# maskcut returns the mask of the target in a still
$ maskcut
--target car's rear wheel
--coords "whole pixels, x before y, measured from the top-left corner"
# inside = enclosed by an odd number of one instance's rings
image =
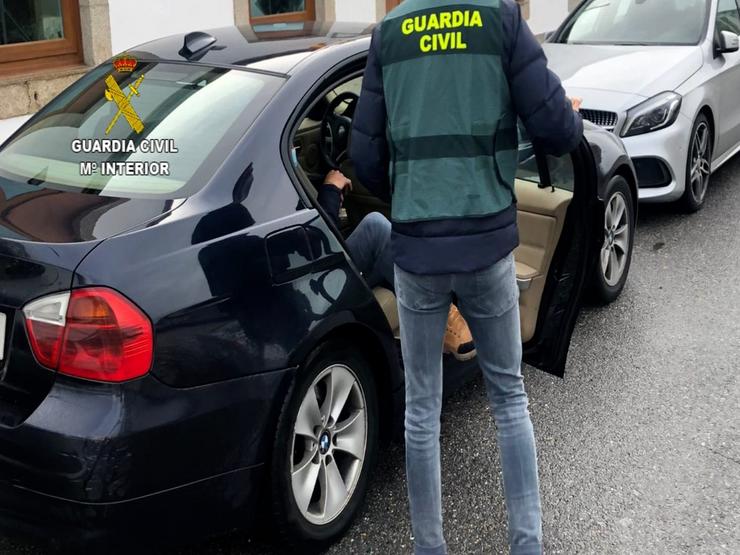
[[[368,365],[356,353],[327,344],[317,352],[299,373],[279,419],[273,458],[273,504],[278,523],[295,540],[323,542],[339,535],[349,526],[365,496],[370,471],[375,461],[379,433],[376,386]]]
[[[700,210],[703,206],[710,180],[713,140],[711,129],[708,119],[704,114],[700,114],[697,118],[692,129],[691,138],[688,154],[686,173],[686,184],[684,194],[681,201],[685,210],[690,213]]]
[[[593,297],[597,303],[606,304],[613,302],[619,297],[625,285],[630,270],[634,242],[635,224],[634,197],[627,181],[621,176],[615,176],[609,183],[604,219],[604,240],[599,254],[599,258],[592,281]]]

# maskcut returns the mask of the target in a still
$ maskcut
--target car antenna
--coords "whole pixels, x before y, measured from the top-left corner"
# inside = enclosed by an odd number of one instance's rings
[[[184,43],[182,48],[179,52],[179,55],[189,60],[194,61],[198,60],[209,50],[213,47],[217,40],[214,36],[204,32],[197,31],[189,33],[184,37]]]

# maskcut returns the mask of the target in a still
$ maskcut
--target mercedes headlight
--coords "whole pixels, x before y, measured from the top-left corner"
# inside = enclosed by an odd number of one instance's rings
[[[663,92],[636,106],[628,111],[625,125],[621,134],[622,138],[644,134],[668,127],[676,121],[679,113],[682,101],[682,96],[674,92]]]

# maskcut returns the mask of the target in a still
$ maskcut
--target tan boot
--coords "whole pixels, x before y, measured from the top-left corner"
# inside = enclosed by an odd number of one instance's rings
[[[458,361],[467,361],[475,358],[477,354],[471,333],[467,324],[455,305],[452,305],[448,318],[447,328],[444,340],[444,354],[452,354]]]

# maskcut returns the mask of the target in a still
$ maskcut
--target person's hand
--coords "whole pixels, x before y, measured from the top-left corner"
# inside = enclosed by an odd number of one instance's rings
[[[334,186],[344,195],[346,191],[352,189],[352,184],[351,180],[346,177],[341,171],[335,170],[331,170],[327,175],[324,181],[325,184]]]
[[[569,99],[572,105],[574,111],[579,112],[583,101],[583,99],[579,97],[574,97]]]

